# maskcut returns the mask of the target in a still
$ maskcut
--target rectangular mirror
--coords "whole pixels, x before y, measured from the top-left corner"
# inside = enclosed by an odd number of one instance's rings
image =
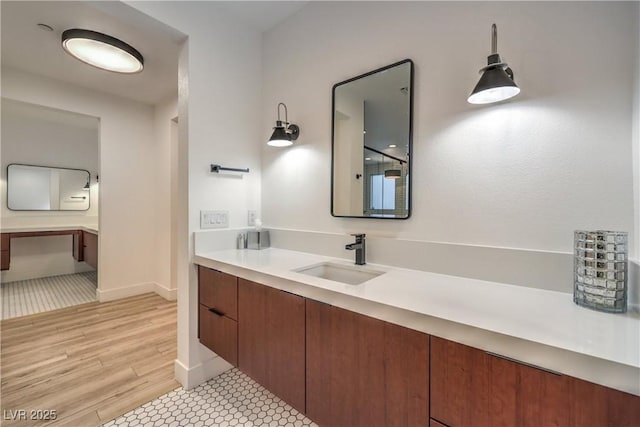
[[[16,164],[9,164],[7,170],[7,203],[8,209],[16,211],[79,211],[88,210],[90,205],[90,175],[88,171],[84,170]]]
[[[332,215],[338,217],[405,219],[410,216],[411,196],[412,106],[413,82],[413,62],[407,59],[336,84],[333,89],[332,172]]]

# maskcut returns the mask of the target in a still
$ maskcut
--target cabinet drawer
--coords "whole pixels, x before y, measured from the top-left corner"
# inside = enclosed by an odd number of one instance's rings
[[[237,336],[237,322],[223,315],[217,314],[204,305],[199,305],[199,338],[202,344],[206,346],[232,365],[237,366],[238,343]]]
[[[237,320],[237,277],[201,266],[199,268],[199,303],[209,308],[214,308],[219,312],[232,319]]]

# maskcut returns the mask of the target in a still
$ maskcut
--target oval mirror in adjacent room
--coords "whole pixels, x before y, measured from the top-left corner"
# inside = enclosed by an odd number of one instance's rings
[[[407,59],[336,84],[333,89],[332,172],[332,215],[338,217],[405,219],[410,216],[411,198],[412,103],[413,85],[413,62]]]

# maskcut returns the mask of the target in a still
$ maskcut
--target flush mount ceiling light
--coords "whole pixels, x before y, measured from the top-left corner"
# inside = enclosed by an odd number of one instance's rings
[[[495,23],[492,26],[492,34],[491,53],[488,57],[488,65],[480,70],[482,75],[478,83],[468,98],[468,102],[474,104],[485,104],[502,101],[508,99],[517,95],[520,91],[519,87],[515,84],[513,72],[506,63],[501,62],[500,56],[497,52],[497,27]]]
[[[288,122],[287,106],[283,103],[278,103],[278,117],[276,125],[273,129],[274,131],[268,142],[268,145],[278,147],[283,147],[292,145],[294,141],[298,138],[300,131],[299,127],[296,125]],[[284,121],[280,121],[280,106],[284,106],[285,117]]]
[[[79,29],[70,29],[62,32],[62,45],[65,51],[77,59],[92,66],[109,71],[128,74],[137,73],[142,71],[144,66],[144,60],[141,54],[134,48],[121,40],[105,34],[89,30]]]

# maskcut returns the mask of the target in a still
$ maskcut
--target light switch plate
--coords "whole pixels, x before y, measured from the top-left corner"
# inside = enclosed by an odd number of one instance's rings
[[[219,228],[228,228],[229,224],[229,215],[228,211],[222,210],[216,210],[206,211],[202,210],[200,217],[200,226],[202,229]]]

